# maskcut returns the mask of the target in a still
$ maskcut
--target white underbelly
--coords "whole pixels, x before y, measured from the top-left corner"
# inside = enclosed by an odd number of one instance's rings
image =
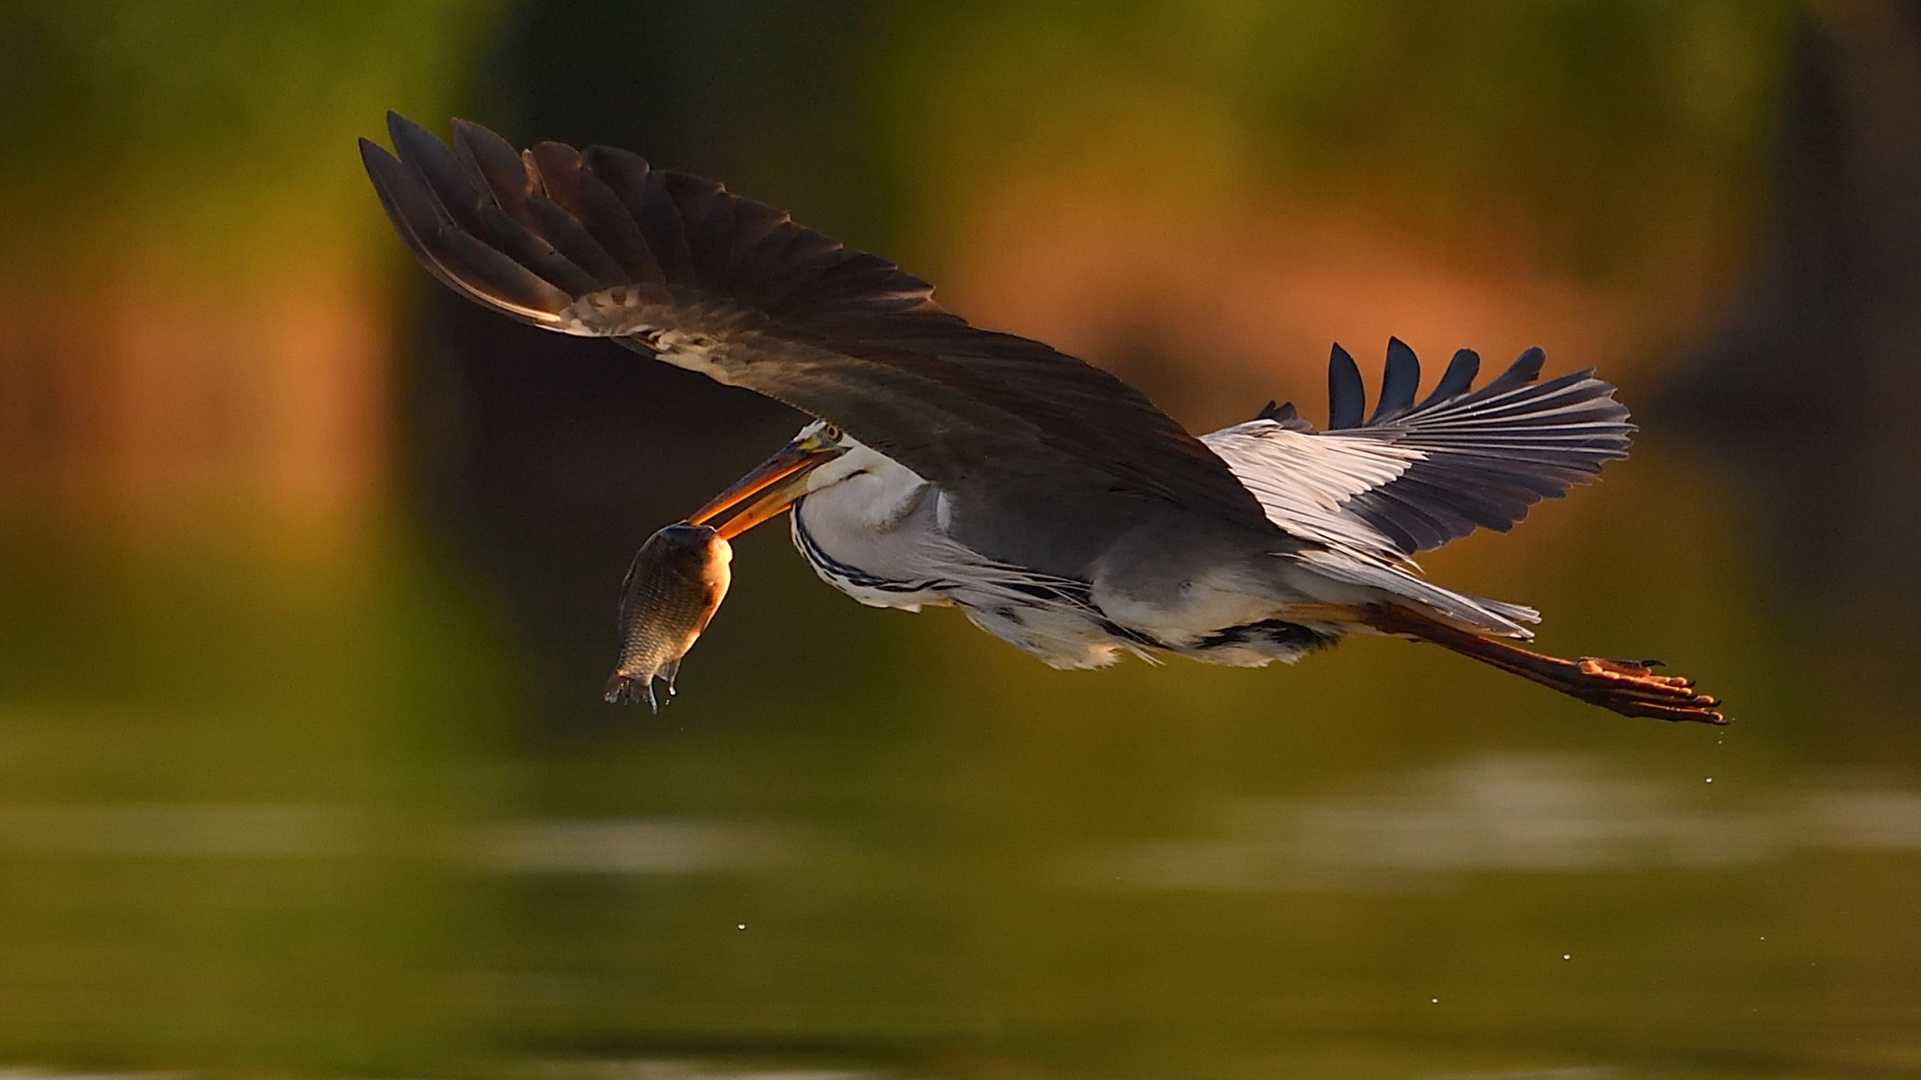
[[[1114,635],[1098,612],[1062,603],[1017,603],[1004,596],[985,594],[975,590],[958,590],[952,597],[976,627],[1005,641],[1056,669],[1084,669],[1108,666],[1118,661],[1130,646]],[[1138,655],[1149,656],[1142,648],[1132,648]]]

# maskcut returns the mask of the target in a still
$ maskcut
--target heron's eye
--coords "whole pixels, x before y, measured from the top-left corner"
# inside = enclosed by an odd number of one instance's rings
[[[825,440],[829,442],[839,442],[842,437],[842,432],[836,425],[828,424],[822,429],[820,433]]]

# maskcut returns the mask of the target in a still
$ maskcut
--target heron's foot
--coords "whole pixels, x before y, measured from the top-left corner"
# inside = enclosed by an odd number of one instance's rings
[[[1568,665],[1556,688],[1578,698],[1624,715],[1676,721],[1694,721],[1720,725],[1726,723],[1717,698],[1696,691],[1694,681],[1683,677],[1658,675],[1653,671],[1660,661],[1625,661],[1586,656],[1572,662],[1544,656],[1556,665]]]
[[[1362,610],[1360,620],[1380,631],[1431,642],[1588,703],[1628,716],[1721,725],[1727,723],[1717,698],[1695,691],[1692,679],[1656,674],[1657,660],[1628,661],[1591,657],[1569,660],[1535,652],[1504,640],[1480,636],[1405,608],[1379,605]]]

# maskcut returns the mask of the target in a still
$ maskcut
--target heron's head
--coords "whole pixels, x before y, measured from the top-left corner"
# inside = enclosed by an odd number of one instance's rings
[[[826,421],[815,421],[802,429],[784,452],[831,454],[807,470],[805,487],[801,494],[811,494],[858,477],[906,472],[904,467],[847,435],[835,425]]]
[[[824,420],[817,420],[802,428],[794,439],[687,519],[694,525],[709,524],[715,517],[751,498],[755,501],[716,528],[721,538],[729,539],[778,514],[799,498],[868,471],[875,462],[887,459],[844,434],[836,425]]]

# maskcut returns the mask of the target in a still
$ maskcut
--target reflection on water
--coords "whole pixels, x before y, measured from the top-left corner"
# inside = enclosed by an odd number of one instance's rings
[[[1365,796],[1229,800],[1208,813],[1223,825],[1218,839],[1140,842],[1076,859],[1085,885],[1197,891],[1362,890],[1431,886],[1446,872],[1503,871],[1571,872],[1648,867],[1730,868],[1768,863],[1819,851],[1921,852],[1921,792],[1894,788],[1815,787],[1744,794],[1737,809],[1701,805],[1692,786],[1622,778],[1593,756],[1488,756],[1404,779],[1389,775],[1354,778],[1347,784]],[[335,858],[364,853],[349,808],[290,804],[0,805],[0,852],[18,856],[104,858]],[[822,857],[801,823],[747,823],[679,818],[517,820],[489,828],[479,844],[457,842],[426,855],[458,863],[477,851],[481,867],[509,874],[689,875],[779,873]]]
[[[1425,1074],[1419,1080],[1611,1080],[1624,1074],[1618,1070],[1607,1067],[1569,1067],[1563,1068],[1504,1070],[1435,1074]]]
[[[308,858],[345,855],[350,845],[345,812],[335,808],[282,804],[223,804],[203,805],[125,804],[70,806],[0,806],[0,853],[73,857]]]
[[[581,1063],[556,1063],[540,1068],[536,1074],[544,1080],[875,1080],[888,1074],[864,1070],[785,1069],[731,1069],[709,1063],[669,1060],[625,1060]]]
[[[1591,758],[1488,756],[1406,780],[1371,778],[1353,785],[1377,795],[1296,800],[1242,800],[1220,808],[1227,836],[1213,840],[1139,844],[1090,858],[1086,880],[1126,887],[1214,891],[1394,889],[1438,884],[1447,872],[1502,871],[1570,872],[1662,866],[1723,869],[1779,861],[1801,852],[1856,849],[1921,852],[1921,793],[1903,790],[1794,790],[1738,800],[1776,804],[1768,808],[1722,809],[1703,806],[1694,787],[1619,778]]]
[[[683,874],[752,871],[797,858],[795,837],[774,828],[692,820],[615,819],[518,822],[503,827],[488,848],[490,864],[504,871],[518,873]]]

